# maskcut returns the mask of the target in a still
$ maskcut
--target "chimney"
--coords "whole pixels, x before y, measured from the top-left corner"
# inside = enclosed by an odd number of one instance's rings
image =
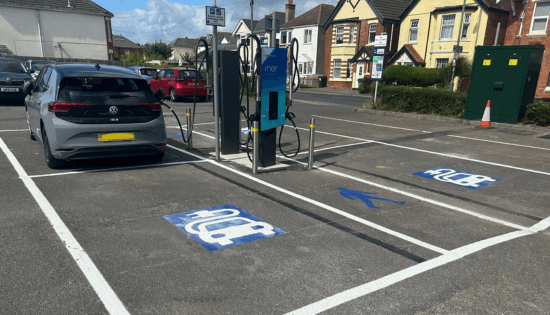
[[[295,4],[293,4],[293,0],[288,0],[288,2],[289,3],[285,4],[285,23],[295,18]]]

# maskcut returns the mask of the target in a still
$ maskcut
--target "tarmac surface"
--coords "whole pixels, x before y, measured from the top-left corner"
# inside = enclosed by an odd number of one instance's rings
[[[23,105],[0,104],[0,280],[0,314],[550,314],[550,201],[549,130],[482,129],[454,122],[374,114],[355,110],[369,99],[352,91],[304,89],[295,94],[292,110],[301,140],[299,156],[285,159],[278,151],[277,162],[289,165],[289,169],[252,175],[251,170],[229,160],[215,161],[212,155],[215,147],[212,103],[197,103],[192,150],[183,143],[177,123],[168,109],[164,113],[169,137],[166,157],[159,163],[150,163],[139,158],[75,161],[58,171],[47,168],[41,144],[29,139]],[[316,117],[315,170],[307,171],[309,118]],[[287,156],[299,147],[294,130],[288,123],[280,140]],[[188,99],[178,103],[167,102],[185,122],[185,108],[194,106]]]

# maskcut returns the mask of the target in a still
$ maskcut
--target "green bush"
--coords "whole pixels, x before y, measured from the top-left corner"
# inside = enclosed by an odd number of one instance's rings
[[[403,86],[426,87],[434,86],[443,87],[449,84],[450,76],[447,68],[432,68],[416,67],[401,65],[391,65],[386,68],[383,73],[383,83]]]
[[[372,80],[365,78],[364,78],[359,86],[358,90],[360,94],[365,94],[370,92],[371,90]]]
[[[449,91],[446,89],[422,88],[418,88],[399,86],[393,86],[381,84],[378,89],[377,102],[372,108],[375,109],[387,110],[401,112],[412,112],[424,114],[432,114],[461,117],[465,108],[467,93]]]
[[[550,123],[550,103],[539,100],[532,104],[528,104],[526,108],[526,112],[523,121],[526,122],[531,122],[537,125],[544,126],[548,126]]]

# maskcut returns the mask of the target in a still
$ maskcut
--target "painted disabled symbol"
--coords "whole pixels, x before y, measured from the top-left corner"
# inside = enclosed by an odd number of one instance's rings
[[[369,208],[380,209],[380,208],[375,206],[372,200],[377,200],[389,202],[403,205],[406,202],[400,202],[384,198],[376,197],[377,193],[363,192],[359,191],[349,190],[345,188],[337,188],[340,190],[340,194],[345,197],[352,200],[360,200],[364,202]]]
[[[453,184],[471,189],[475,189],[495,183],[501,180],[501,179],[491,177],[482,175],[478,175],[457,170],[441,167],[437,168],[420,172],[414,173],[412,174],[419,176]]]
[[[285,232],[232,205],[223,206],[189,212],[163,217],[209,250],[214,250],[277,235],[284,234]]]

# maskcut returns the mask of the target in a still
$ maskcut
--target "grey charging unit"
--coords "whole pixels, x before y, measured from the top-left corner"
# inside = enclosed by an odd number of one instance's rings
[[[221,126],[221,153],[225,155],[232,154],[236,154],[240,153],[240,106],[239,102],[240,98],[239,93],[240,89],[239,80],[239,56],[237,51],[219,51],[219,78],[220,82],[219,105],[220,120]]]

